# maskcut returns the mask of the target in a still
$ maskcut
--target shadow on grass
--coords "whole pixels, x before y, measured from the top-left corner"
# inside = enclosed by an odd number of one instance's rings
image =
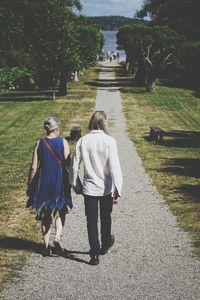
[[[1,237],[0,240],[0,248],[3,249],[22,250],[26,250],[39,254],[43,255],[43,248],[41,243],[37,243],[32,241],[26,240],[22,238],[12,237]],[[89,264],[89,262],[80,258],[77,257],[73,254],[89,254],[89,252],[73,250],[69,250],[65,249],[62,253],[58,252],[53,246],[52,249],[52,255],[55,256],[59,256],[82,263]]]
[[[31,241],[20,238],[14,237],[1,237],[0,240],[0,248],[6,249],[21,250],[25,250],[32,251],[36,253],[41,253],[41,244]]]
[[[170,131],[164,131],[163,137],[163,141],[159,141],[159,145],[168,147],[187,148],[196,148],[200,147],[200,132],[194,131],[187,131],[177,130],[174,130]],[[146,140],[151,141],[150,137],[148,136],[144,136],[144,137]]]
[[[196,90],[195,92],[194,90],[194,96],[198,98],[200,98],[200,90]]]
[[[182,185],[176,188],[177,191],[187,196],[187,201],[199,203],[200,201],[200,185],[195,185],[186,184]]]
[[[52,100],[52,91],[44,91],[35,90],[31,91],[27,91],[21,92],[23,91],[18,92],[14,92],[2,94],[0,96],[0,102],[24,102],[41,101]]]
[[[166,167],[160,169],[159,171],[162,172],[168,173],[179,176],[184,176],[196,178],[200,178],[200,159],[194,158],[177,158],[173,159],[170,159],[165,162]]]
[[[174,131],[165,132],[164,137],[164,142],[161,144],[168,147],[191,147],[193,148],[200,147],[200,132],[193,131],[189,131],[173,130]],[[165,140],[165,136],[167,137],[171,137],[174,139],[171,139]]]

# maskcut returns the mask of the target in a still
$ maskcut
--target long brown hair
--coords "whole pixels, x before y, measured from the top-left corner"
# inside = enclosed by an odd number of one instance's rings
[[[107,117],[104,111],[95,111],[92,115],[90,120],[89,122],[88,129],[91,130],[102,130],[106,133],[107,133],[106,128],[106,123]]]

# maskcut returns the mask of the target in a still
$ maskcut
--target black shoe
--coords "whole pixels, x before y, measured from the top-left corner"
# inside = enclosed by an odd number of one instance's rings
[[[52,252],[51,248],[50,247],[49,245],[48,248],[43,248],[43,249],[42,253],[43,257],[51,256]]]
[[[95,257],[91,257],[91,259],[89,263],[91,265],[98,265],[99,263],[99,259],[96,255]]]
[[[111,235],[111,241],[109,246],[107,247],[102,247],[100,253],[101,255],[105,255],[108,251],[114,244],[115,240],[114,235]]]

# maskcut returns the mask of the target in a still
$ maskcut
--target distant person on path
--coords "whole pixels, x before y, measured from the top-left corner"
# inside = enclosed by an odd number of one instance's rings
[[[110,64],[112,61],[112,55],[110,55]]]
[[[109,249],[114,243],[114,237],[111,233],[111,214],[113,206],[113,203],[117,203],[120,196],[121,196],[122,176],[118,155],[116,142],[114,138],[110,137],[107,133],[106,129],[107,125],[107,119],[106,114],[102,111],[95,111],[92,116],[89,123],[89,128],[90,132],[78,140],[76,147],[76,151],[70,168],[70,183],[75,186],[81,162],[83,161],[84,168],[83,191],[85,207],[85,211],[87,219],[87,226],[90,249],[90,265],[97,265],[99,262],[99,254],[106,254]],[[97,224],[98,220],[98,208],[100,205],[101,237],[101,249],[98,234],[98,228]]]
[[[63,252],[64,250],[60,242],[60,238],[63,226],[64,226],[66,213],[68,212],[68,206],[72,209],[71,192],[68,175],[66,168],[67,159],[69,158],[69,147],[67,141],[59,136],[60,134],[60,123],[58,119],[53,117],[49,117],[44,122],[44,128],[46,132],[46,137],[37,141],[33,153],[32,163],[29,174],[27,193],[29,197],[27,204],[27,207],[34,208],[37,213],[36,220],[41,221],[41,227],[44,243],[43,255],[48,257],[51,253],[51,249],[49,246],[49,241],[52,223],[55,222],[55,226],[56,230],[55,237],[53,242],[55,247],[59,252]]]

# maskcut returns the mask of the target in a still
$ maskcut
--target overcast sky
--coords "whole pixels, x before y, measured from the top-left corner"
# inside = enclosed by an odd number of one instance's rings
[[[135,12],[142,7],[143,0],[83,0],[81,1],[83,8],[81,13],[84,15],[91,16],[102,16],[117,15],[129,17],[134,17]]]

